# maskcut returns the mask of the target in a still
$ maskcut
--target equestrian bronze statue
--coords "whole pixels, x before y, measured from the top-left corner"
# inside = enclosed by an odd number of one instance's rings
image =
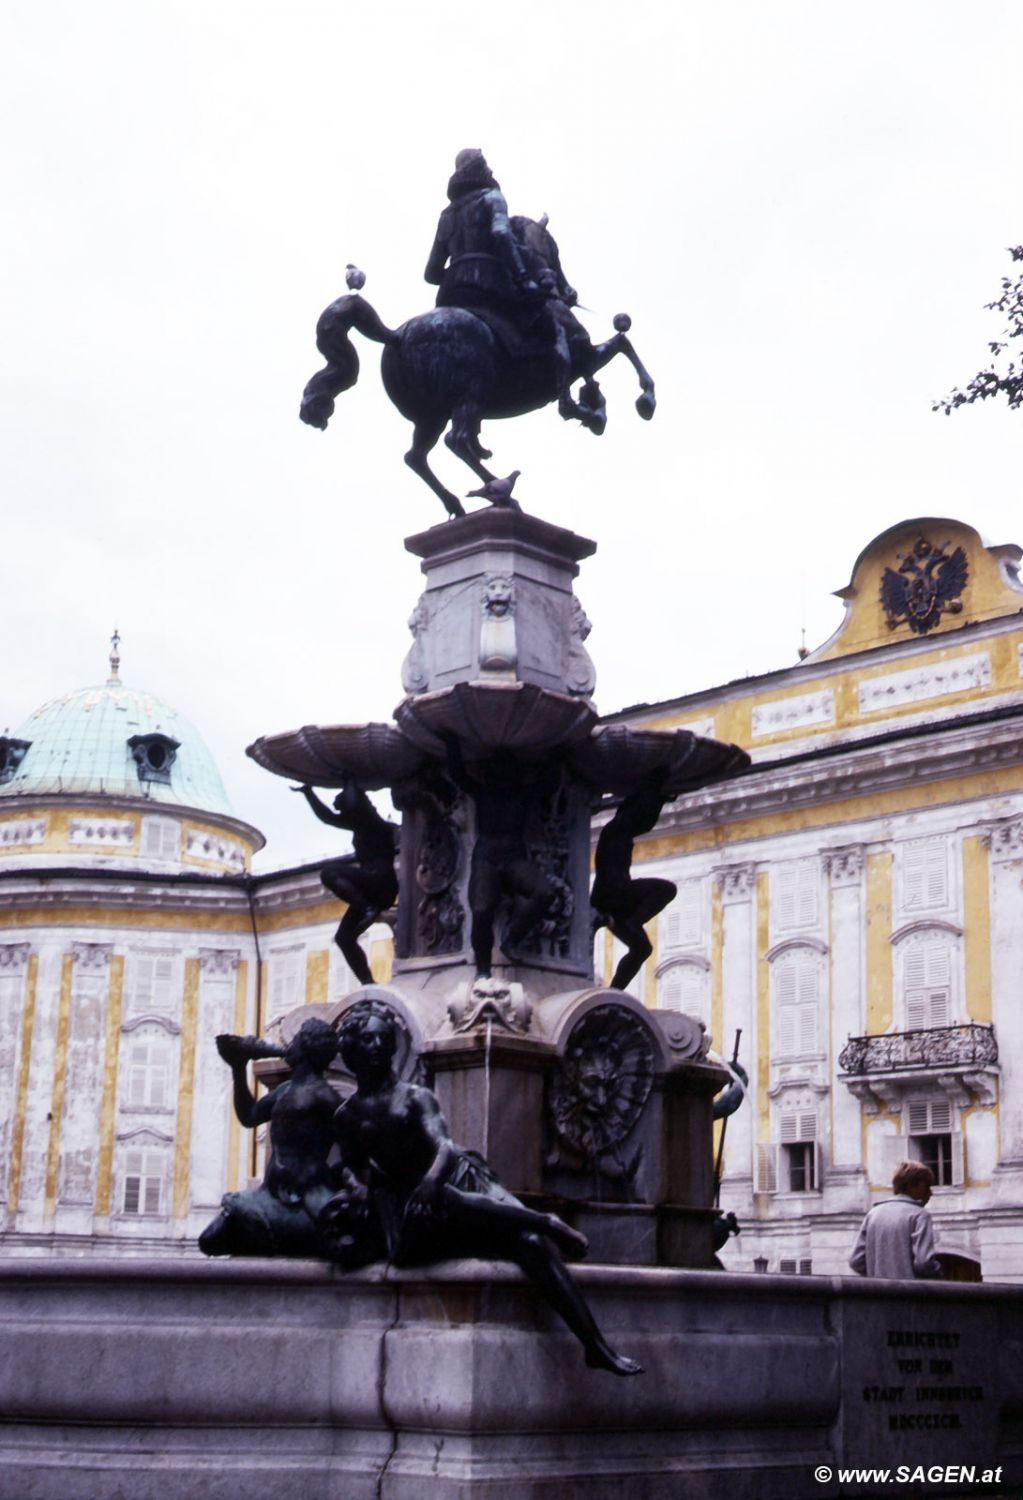
[[[349,335],[352,329],[384,346],[380,371],[389,398],[413,426],[413,440],[404,462],[440,497],[450,517],[465,514],[461,501],[432,472],[427,458],[443,433],[448,448],[488,485],[497,478],[483,463],[492,455],[480,442],[481,421],[521,415],[555,402],[563,419],[576,419],[597,436],[606,426],[606,404],[595,376],[616,355],[623,354],[635,368],[642,389],[635,408],[647,420],[655,410],[654,383],[626,336],[632,322],[625,313],[615,316],[613,337],[595,345],[573,311],[578,296],[563,274],[557,245],[543,220],[509,216],[504,197],[481,151],[459,152],[424,277],[438,289],[435,309],[391,329],[359,291],[366,277],[351,266],[346,279],[351,291],[324,310],[316,326],[317,347],[327,362],[305,387],[299,416],[308,424],[325,430],[338,395],[356,383],[359,358]]]

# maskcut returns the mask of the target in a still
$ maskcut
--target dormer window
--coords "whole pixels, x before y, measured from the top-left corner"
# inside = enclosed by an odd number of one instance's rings
[[[181,743],[159,731],[149,734],[132,736],[127,742],[137,767],[139,781],[169,784],[171,770]]]
[[[12,738],[5,736],[0,736],[0,785],[12,780],[26,753],[30,746],[31,742]]]

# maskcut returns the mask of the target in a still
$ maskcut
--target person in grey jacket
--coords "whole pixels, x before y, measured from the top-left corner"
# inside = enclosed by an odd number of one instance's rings
[[[940,1262],[936,1256],[932,1223],[925,1207],[931,1196],[933,1176],[929,1168],[918,1161],[903,1161],[897,1166],[893,1179],[893,1197],[877,1203],[864,1218],[849,1264],[856,1274],[874,1277],[905,1279],[937,1279],[942,1275]]]

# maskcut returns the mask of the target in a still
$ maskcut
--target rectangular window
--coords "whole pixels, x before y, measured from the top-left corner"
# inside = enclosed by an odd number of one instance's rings
[[[908,912],[945,909],[949,904],[948,849],[946,840],[942,838],[916,841],[905,844],[902,849],[903,907]]]
[[[132,959],[128,1009],[131,1015],[172,1015],[176,1008],[175,961],[173,955],[168,953],[136,953]]]
[[[128,1061],[128,1105],[136,1107],[164,1107],[168,1101],[168,1043],[162,1039],[134,1041],[130,1046]]]
[[[303,948],[285,950],[270,954],[268,962],[267,1003],[266,1022],[276,1019],[305,1001],[305,990],[306,954]]]
[[[946,1100],[935,1101],[915,1100],[906,1105],[905,1125],[910,1144],[909,1156],[927,1165],[933,1173],[936,1186],[959,1186],[964,1181],[962,1134],[954,1129],[955,1122],[952,1105]]]
[[[812,1143],[807,1142],[784,1146],[788,1174],[788,1191],[793,1192],[813,1192],[817,1188],[815,1169],[815,1147]]]
[[[159,1214],[161,1210],[162,1168],[162,1153],[149,1150],[131,1150],[126,1153],[124,1188],[124,1213],[129,1214]]]
[[[819,959],[815,951],[808,948],[797,948],[781,954],[774,964],[774,979],[778,1053],[782,1056],[805,1056],[818,1051]]]
[[[663,951],[695,946],[701,942],[703,935],[703,881],[698,879],[679,881],[677,895],[662,915],[660,920],[659,943]]]
[[[152,857],[166,859],[176,859],[180,858],[181,842],[181,828],[175,819],[146,817],[142,821],[142,853]]]
[[[771,873],[771,908],[776,930],[780,932],[815,929],[819,920],[819,873],[818,860],[789,861],[778,866]]]
[[[779,1124],[779,1138],[784,1171],[782,1189],[791,1192],[815,1192],[819,1187],[817,1154],[818,1120],[814,1111],[793,1111],[782,1114]]]

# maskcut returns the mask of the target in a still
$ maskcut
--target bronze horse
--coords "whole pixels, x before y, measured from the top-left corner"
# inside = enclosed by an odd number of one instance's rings
[[[486,482],[496,477],[482,463],[492,455],[480,444],[479,431],[482,420],[518,416],[557,400],[562,417],[577,419],[598,436],[606,426],[606,405],[594,374],[621,353],[635,368],[642,389],[635,408],[645,420],[655,412],[654,383],[626,336],[632,321],[623,313],[614,318],[615,335],[596,346],[571,310],[577,298],[561,269],[558,247],[542,222],[516,216],[511,223],[540,290],[532,308],[512,320],[492,310],[443,306],[411,319],[395,330],[386,327],[370,304],[358,293],[339,298],[322,313],[316,328],[317,347],[328,363],[306,385],[299,416],[308,424],[325,430],[337,395],[355,384],[359,371],[358,355],[348,335],[353,328],[369,339],[384,345],[380,371],[389,399],[414,426],[413,440],[404,462],[437,493],[451,517],[466,514],[460,500],[442,484],[429,466],[427,457],[447,427],[446,446]],[[557,338],[567,339],[571,371],[567,379],[553,352]],[[577,401],[569,393],[575,380],[583,381]]]

